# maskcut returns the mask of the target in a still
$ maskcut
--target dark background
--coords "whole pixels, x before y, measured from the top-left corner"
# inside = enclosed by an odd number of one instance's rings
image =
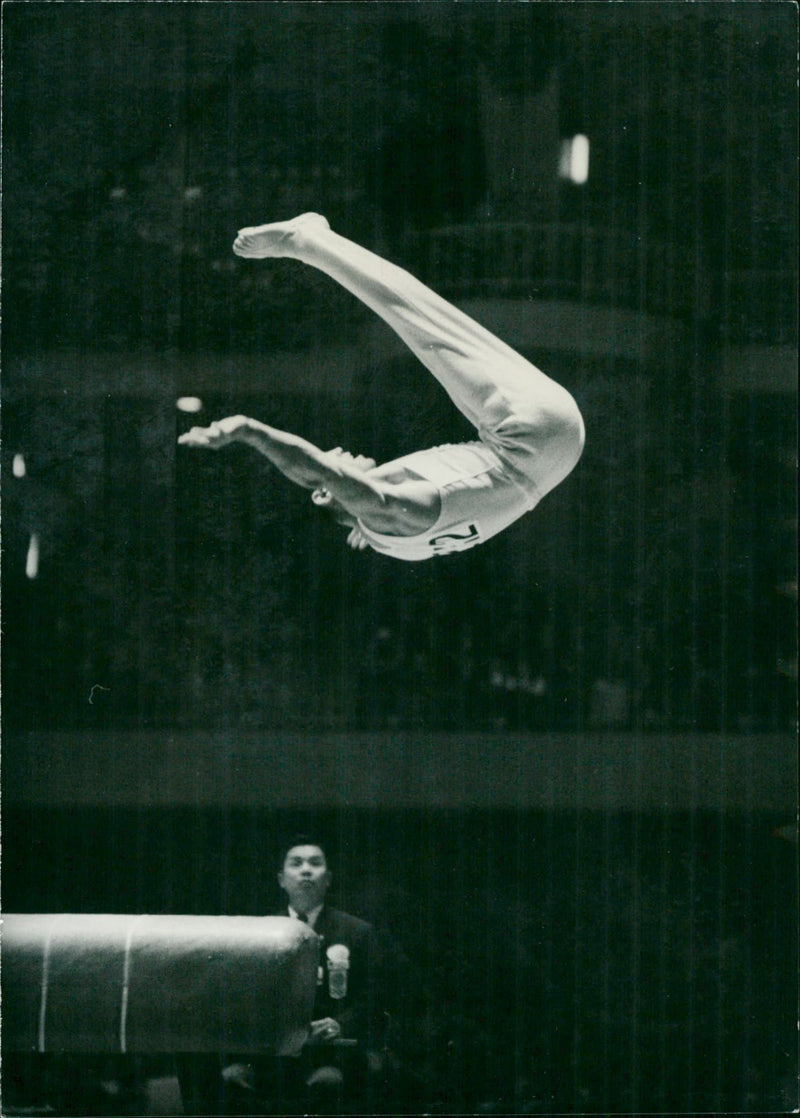
[[[3,599],[4,903],[7,910],[263,912],[271,895],[272,844],[290,822],[318,822],[331,834],[343,904],[391,925],[422,964],[439,1017],[428,1055],[437,1092],[455,1110],[780,1109],[794,1102],[796,847],[784,836],[796,809],[796,8],[789,4],[7,4],[3,7]],[[202,397],[201,422],[242,411],[315,440],[384,458],[469,434],[438,388],[356,301],[322,275],[289,262],[242,263],[229,252],[236,229],[309,209],[325,212],[336,229],[410,268],[566,385],[584,411],[588,441],[580,466],[538,509],[484,547],[445,561],[409,565],[350,550],[304,496],[243,447],[214,456],[178,451],[176,437],[196,420],[175,408],[178,395]],[[582,187],[558,178],[559,142],[580,131],[591,139],[590,177]],[[459,776],[461,738],[483,758]],[[25,575],[32,535],[41,549],[37,578]],[[576,769],[557,769],[562,747]]]

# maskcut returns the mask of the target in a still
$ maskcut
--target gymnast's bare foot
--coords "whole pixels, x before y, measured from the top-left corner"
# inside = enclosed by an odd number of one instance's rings
[[[296,233],[301,230],[309,231],[315,228],[329,229],[329,224],[325,217],[316,213],[308,212],[288,221],[240,229],[233,245],[233,250],[237,255],[248,258],[282,257],[294,255],[292,248]]]

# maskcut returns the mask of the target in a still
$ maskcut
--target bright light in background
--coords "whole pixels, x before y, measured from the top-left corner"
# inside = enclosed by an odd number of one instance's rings
[[[181,411],[187,413],[196,413],[202,410],[203,406],[202,400],[197,397],[188,396],[178,398],[176,402],[176,407]]]
[[[14,455],[12,467],[13,476],[17,478],[21,478],[26,476],[26,463],[23,455],[18,453]]]
[[[559,168],[560,176],[580,185],[588,181],[590,147],[588,138],[584,135],[579,134],[569,139],[562,141]]]
[[[31,534],[26,561],[26,576],[30,579],[34,579],[37,577],[39,568],[39,538],[37,534]]]

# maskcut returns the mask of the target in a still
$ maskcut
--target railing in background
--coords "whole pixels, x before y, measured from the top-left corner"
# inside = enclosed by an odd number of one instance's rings
[[[433,288],[452,297],[504,296],[567,300],[632,309],[658,315],[702,319],[719,324],[721,337],[736,344],[794,344],[797,328],[797,276],[790,269],[748,269],[716,273],[693,247],[653,238],[642,238],[635,233],[575,223],[502,223],[487,222],[448,226],[408,234],[404,247],[410,262]]]
[[[723,278],[723,302],[717,313],[724,325],[726,340],[739,344],[784,345],[795,345],[797,338],[797,322],[798,290],[796,273],[788,269],[741,269],[727,272]]]
[[[693,250],[676,244],[583,224],[545,223],[484,223],[448,226],[411,235],[405,246],[429,284],[448,295],[489,295],[563,299],[637,309],[651,313],[684,316],[705,311],[708,299],[708,280],[703,264]]]

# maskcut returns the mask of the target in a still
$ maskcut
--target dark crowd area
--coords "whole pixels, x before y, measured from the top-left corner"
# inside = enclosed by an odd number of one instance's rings
[[[345,548],[345,533],[251,451],[241,447],[211,456],[175,451],[177,434],[191,423],[157,400],[101,400],[91,407],[68,397],[5,407],[5,443],[10,450],[25,433],[37,441],[36,476],[7,494],[4,613],[11,640],[4,654],[5,719],[8,730],[226,727],[322,730],[432,729],[791,731],[795,712],[792,493],[789,470],[775,452],[791,444],[794,416],[780,397],[732,402],[723,422],[708,399],[699,418],[691,397],[665,399],[664,385],[643,385],[619,367],[612,374],[576,369],[571,384],[593,425],[580,470],[531,515],[485,546],[455,559],[407,565]],[[438,442],[466,435],[411,361],[400,359],[367,380],[356,402],[284,395],[208,400],[210,415],[244,412],[335,446],[346,432],[352,451],[390,457],[412,448],[426,419]],[[24,561],[30,524],[41,524],[43,578],[26,579]],[[700,448],[710,450],[713,464],[695,469]]]

